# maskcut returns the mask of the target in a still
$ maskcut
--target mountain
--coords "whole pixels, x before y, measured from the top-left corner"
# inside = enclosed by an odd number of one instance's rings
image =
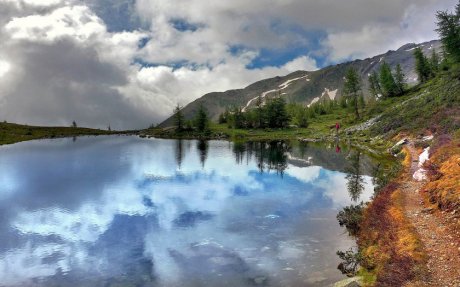
[[[368,87],[368,75],[374,71],[377,71],[384,60],[394,69],[398,63],[401,65],[409,84],[417,82],[417,76],[415,72],[415,63],[413,55],[413,50],[417,47],[421,47],[426,55],[430,55],[432,48],[439,52],[441,51],[441,43],[436,40],[418,44],[407,44],[395,51],[390,50],[386,53],[362,60],[356,60],[349,62],[327,67],[313,72],[305,71],[298,71],[282,77],[276,77],[259,81],[250,85],[243,89],[239,89],[222,92],[215,92],[209,93],[194,101],[183,108],[183,113],[186,119],[191,119],[198,110],[201,103],[207,110],[211,118],[216,121],[221,113],[225,111],[226,107],[237,106],[241,107],[245,110],[249,109],[255,105],[256,99],[260,96],[264,99],[280,95],[284,97],[289,102],[301,103],[308,105],[318,101],[322,98],[327,97],[331,99],[339,98],[342,93],[345,73],[351,67],[355,68],[361,77],[363,85],[363,92],[365,96],[369,96]],[[160,127],[167,127],[173,125],[173,119],[170,117],[160,124]]]

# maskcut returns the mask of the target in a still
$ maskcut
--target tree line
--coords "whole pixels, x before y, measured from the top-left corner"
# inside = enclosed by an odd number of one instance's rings
[[[205,108],[202,104],[200,104],[198,110],[195,114],[194,118],[191,120],[186,120],[184,115],[182,111],[182,107],[179,105],[176,106],[173,113],[173,117],[175,129],[177,133],[181,133],[187,131],[196,131],[200,133],[209,133],[210,131],[209,127],[210,121],[207,110]]]
[[[304,128],[308,127],[309,120],[318,116],[331,113],[338,108],[348,108],[352,109],[356,119],[360,119],[360,109],[364,108],[366,104],[363,93],[363,87],[360,76],[355,68],[351,68],[346,71],[342,97],[337,100],[324,99],[308,106],[296,103],[286,103],[285,99],[279,96],[265,101],[259,95],[255,108],[245,111],[240,107],[227,108],[219,117],[219,124],[227,124],[229,128],[248,129],[279,128],[285,128],[292,124],[298,127]],[[427,82],[442,70],[448,69],[451,64],[460,62],[460,0],[454,12],[444,11],[438,11],[436,15],[437,19],[437,28],[443,47],[442,58],[433,48],[429,57],[424,54],[421,47],[415,47],[413,54],[415,61],[415,69],[420,83]],[[407,80],[401,65],[397,64],[393,71],[387,62],[383,61],[378,70],[373,71],[368,77],[369,94],[370,94],[369,102],[374,100],[401,96],[407,91]],[[205,108],[201,105],[192,120],[185,120],[181,107],[178,105],[174,111],[174,124],[178,132],[192,130],[200,132],[208,132],[210,119]]]
[[[292,118],[287,110],[285,98],[279,97],[269,99],[264,103],[261,96],[259,96],[256,102],[256,107],[247,111],[243,111],[242,107],[234,107],[227,110],[219,116],[219,123],[226,124],[230,127],[239,129],[244,128],[284,128],[288,126]]]

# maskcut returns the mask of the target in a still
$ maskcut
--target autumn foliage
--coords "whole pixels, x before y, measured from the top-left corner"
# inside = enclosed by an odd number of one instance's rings
[[[405,173],[401,177],[391,182],[384,187],[367,207],[364,212],[363,219],[358,237],[358,242],[362,255],[362,266],[376,275],[375,286],[401,286],[420,275],[420,266],[423,266],[426,260],[421,244],[413,228],[410,224],[404,213],[403,200],[403,195],[399,183],[404,181]],[[407,168],[411,161],[408,155],[403,165]]]
[[[422,190],[425,192],[430,202],[443,210],[447,210],[451,211],[455,210],[460,211],[460,141],[452,141],[442,144],[435,151],[426,167],[430,181],[426,184]]]

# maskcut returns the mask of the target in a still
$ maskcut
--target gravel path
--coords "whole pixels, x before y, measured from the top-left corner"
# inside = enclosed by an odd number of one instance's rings
[[[412,162],[409,177],[402,188],[405,196],[405,213],[415,228],[422,242],[428,257],[427,268],[429,276],[421,282],[412,282],[404,286],[409,287],[423,287],[427,286],[434,287],[446,287],[451,286],[460,287],[460,214],[442,212],[425,207],[421,196],[419,192],[424,182],[418,182],[413,179],[412,175],[418,168],[418,161],[419,155],[411,142],[408,146],[411,156]]]

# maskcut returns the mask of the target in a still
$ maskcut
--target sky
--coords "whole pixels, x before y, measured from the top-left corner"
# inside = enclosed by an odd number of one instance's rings
[[[222,0],[218,1],[190,0],[0,0],[0,120],[39,125],[69,125],[75,120],[79,126],[105,128],[109,125],[116,129],[138,129],[160,122],[170,115],[177,104],[185,105],[207,93],[244,87],[259,80],[302,70],[312,71],[330,65],[358,58],[365,58],[396,49],[407,43],[417,43],[436,39],[435,24],[435,11],[453,9],[457,0],[320,0]]]

